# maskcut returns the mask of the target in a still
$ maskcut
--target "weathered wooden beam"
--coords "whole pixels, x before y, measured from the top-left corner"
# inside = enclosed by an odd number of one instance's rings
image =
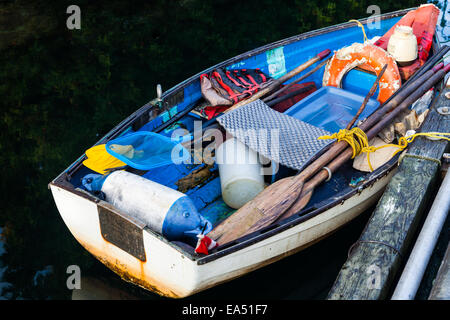
[[[400,164],[397,172],[393,177],[368,222],[360,238],[351,249],[349,257],[341,269],[333,286],[328,295],[328,299],[357,300],[372,300],[389,298],[391,287],[398,274],[399,268],[406,258],[412,241],[423,213],[435,188],[440,166],[440,160],[448,145],[447,141],[443,140],[435,141],[419,136],[410,147]],[[450,107],[450,100],[445,97],[445,93],[450,91],[449,89],[444,89],[434,105],[423,125],[421,132],[450,132],[450,116],[440,114],[436,110],[442,107]]]

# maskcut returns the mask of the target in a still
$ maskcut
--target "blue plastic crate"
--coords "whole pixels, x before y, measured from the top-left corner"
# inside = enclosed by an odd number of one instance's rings
[[[333,133],[345,128],[357,112],[362,104],[365,97],[339,88],[327,86],[323,87],[294,105],[283,113]],[[373,111],[377,109],[379,105],[378,101],[370,98],[364,110],[358,119],[363,119],[370,115]]]

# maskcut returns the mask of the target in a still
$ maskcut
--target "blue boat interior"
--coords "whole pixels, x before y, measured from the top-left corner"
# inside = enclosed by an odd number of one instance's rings
[[[212,165],[189,163],[174,164],[172,163],[148,170],[138,171],[141,176],[176,190],[180,190],[190,197],[200,214],[211,222],[215,226],[235,211],[222,201],[220,180],[217,165]],[[348,28],[338,28],[332,32],[319,34],[302,40],[296,41],[262,52],[226,66],[227,69],[251,68],[259,68],[265,73],[275,78],[279,77],[326,49],[333,51],[357,42],[363,42],[363,34],[360,28],[356,25]],[[351,160],[332,175],[331,180],[317,187],[308,206],[301,211],[308,212],[313,208],[319,207],[324,201],[358,185],[358,182],[366,180],[369,174],[352,169]],[[341,122],[343,127],[356,112],[358,108],[349,110],[344,106],[339,110],[339,103],[334,106],[335,110],[325,112],[314,107],[310,110],[303,108],[303,99],[285,112],[290,115],[302,114],[303,120],[312,124],[333,132],[339,129],[335,124]],[[154,131],[177,114],[202,102],[203,98],[200,89],[200,82],[198,78],[189,82],[184,87],[184,99],[180,102],[136,130],[131,127],[125,128],[121,134],[122,136],[134,131],[149,132]],[[361,70],[353,69],[343,79],[342,90],[348,92],[348,98],[355,94],[364,98],[376,79],[375,75]],[[176,129],[181,128],[192,134],[194,128],[194,121],[202,121],[203,125],[212,123],[204,118],[190,111],[181,119],[158,133],[170,137]],[[365,27],[368,39],[385,34],[401,17],[396,17],[391,19],[381,20],[379,29]],[[203,172],[201,182],[191,188],[180,188],[180,180],[199,171]],[[76,187],[82,188],[81,180],[86,174],[94,172],[83,166],[71,176],[71,183]],[[281,167],[277,175],[265,177],[267,184],[286,176],[297,173],[289,168]],[[304,80],[304,82],[314,81],[319,93],[322,83],[324,67]],[[373,100],[363,116],[368,115],[378,107],[378,102]],[[314,67],[313,65],[286,83],[294,81]],[[344,120],[330,118],[340,113],[345,114]],[[309,99],[312,95],[304,99]],[[378,95],[377,91],[374,96]]]

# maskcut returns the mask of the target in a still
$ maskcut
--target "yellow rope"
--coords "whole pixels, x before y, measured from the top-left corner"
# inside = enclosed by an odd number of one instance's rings
[[[335,133],[331,135],[327,135],[318,137],[319,140],[330,139],[336,139],[339,141],[346,141],[352,148],[353,152],[352,159],[361,153],[363,148],[369,148],[368,139],[365,133],[358,127],[355,127],[350,130],[345,129],[341,129],[338,133]]]
[[[376,147],[371,146],[363,148],[360,152],[366,152],[369,166],[372,172],[373,170],[370,162],[369,155],[370,153],[386,147],[395,147],[400,148],[392,155],[395,156],[399,152],[405,149],[408,145],[408,144],[413,142],[416,137],[421,136],[429,137],[431,138],[442,139],[450,141],[450,138],[444,136],[450,136],[450,133],[430,132],[425,132],[423,133],[416,133],[407,137],[400,137],[398,144],[387,144],[382,146]]]
[[[399,142],[396,146],[396,144],[389,144],[385,145],[375,148],[375,152],[378,149],[385,147],[392,146],[400,148],[394,154],[394,155],[406,148],[408,144],[413,142],[416,137],[420,136],[424,136],[437,139],[443,139],[449,141],[450,141],[450,138],[444,137],[446,136],[450,136],[450,133],[430,132],[426,132],[422,133],[416,133],[407,137],[401,137],[399,138]]]
[[[364,38],[364,43],[368,41],[368,38],[367,38],[363,24],[359,21],[354,19],[348,21],[351,22],[356,22],[357,24],[362,30]]]
[[[450,141],[446,136],[450,136],[450,133],[430,132],[420,133],[416,133],[407,137],[400,137],[398,144],[387,144],[379,147],[369,146],[368,139],[366,135],[362,130],[355,126],[352,130],[341,129],[339,132],[332,135],[326,135],[317,138],[321,140],[324,139],[336,139],[339,141],[346,141],[351,147],[353,152],[352,159],[362,153],[367,153],[367,159],[370,170],[373,171],[373,168],[370,162],[370,153],[374,152],[380,149],[387,147],[395,147],[400,148],[392,155],[395,156],[399,152],[405,149],[408,145],[408,144],[413,142],[416,137],[420,136],[424,136],[432,138],[440,139],[444,139]]]

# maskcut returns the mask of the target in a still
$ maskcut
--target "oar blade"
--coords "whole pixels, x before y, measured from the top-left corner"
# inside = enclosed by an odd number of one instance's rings
[[[303,180],[296,177],[290,177],[277,181],[265,189],[256,197],[250,201],[212,230],[208,235],[211,238],[216,240],[222,245],[238,238],[247,233],[249,229],[256,225],[262,225],[258,229],[264,226],[269,225],[276,220],[295,202],[303,187]]]
[[[305,188],[303,188],[303,190],[298,199],[284,214],[280,216],[278,220],[282,220],[291,216],[299,212],[304,208],[305,208],[311,199],[313,192],[314,189],[305,190]]]

